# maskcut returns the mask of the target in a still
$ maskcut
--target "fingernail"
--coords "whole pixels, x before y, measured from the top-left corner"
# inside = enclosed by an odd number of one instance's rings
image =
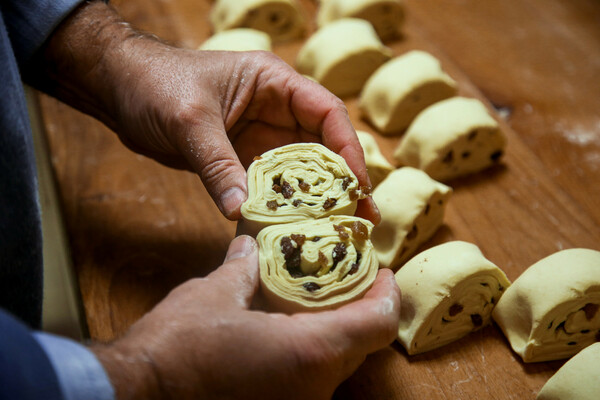
[[[221,210],[223,214],[227,217],[231,216],[241,205],[246,199],[246,194],[241,188],[237,187],[231,187],[221,194]]]
[[[225,261],[227,261],[239,258],[245,257],[253,253],[257,248],[256,241],[249,236],[243,235],[239,236],[232,241],[229,247]]]

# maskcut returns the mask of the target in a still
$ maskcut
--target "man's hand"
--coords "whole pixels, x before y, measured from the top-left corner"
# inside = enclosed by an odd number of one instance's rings
[[[172,166],[185,167],[198,173],[215,202],[227,218],[240,219],[240,205],[248,195],[245,169],[255,156],[275,147],[302,141],[320,142],[344,157],[362,185],[370,186],[362,150],[343,103],[320,85],[301,76],[274,54],[266,52],[203,52],[172,47],[146,35],[141,35],[119,19],[118,15],[104,3],[96,2],[81,7],[53,34],[43,53],[50,66],[48,75],[60,83],[48,91],[70,104],[98,118],[117,133],[123,142],[131,148]],[[372,200],[360,201],[358,214],[377,223],[379,214]]]
[[[399,314],[400,295],[391,270],[381,269],[374,285],[364,298],[333,311],[287,315],[266,313],[249,309],[259,281],[257,242],[242,235],[232,242],[223,265],[205,278],[190,280],[172,291],[165,299],[133,326],[123,338],[110,345],[97,346],[93,349],[106,368],[115,386],[118,399],[205,399],[228,398],[293,399],[329,399],[335,388],[359,366],[367,355],[391,343],[396,338]]]

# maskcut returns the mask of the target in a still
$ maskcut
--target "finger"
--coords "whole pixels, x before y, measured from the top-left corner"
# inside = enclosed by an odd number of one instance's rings
[[[356,216],[369,220],[377,226],[381,221],[381,216],[379,210],[376,205],[375,201],[370,197],[362,200],[359,200],[356,212]]]
[[[243,235],[237,237],[231,242],[226,256],[223,265],[207,276],[205,280],[210,290],[214,289],[220,297],[219,304],[227,304],[248,309],[258,288],[259,278],[258,255],[258,247],[256,242],[252,237]]]

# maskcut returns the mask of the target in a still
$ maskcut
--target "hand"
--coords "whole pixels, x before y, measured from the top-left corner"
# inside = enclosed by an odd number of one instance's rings
[[[229,219],[240,219],[240,204],[248,197],[245,169],[255,156],[275,147],[302,141],[320,142],[344,157],[362,185],[370,186],[362,150],[343,103],[320,85],[301,76],[274,54],[266,52],[203,52],[176,48],[134,31],[103,3],[93,3],[83,7],[64,23],[53,36],[44,54],[58,66],[52,75],[62,83],[54,93],[79,108],[97,117],[119,134],[122,141],[131,148],[169,165],[188,168],[198,173],[221,212]],[[358,215],[379,223],[379,214],[373,201],[368,199],[359,203]],[[73,91],[73,81],[79,81],[77,91]],[[77,67],[69,65],[69,60],[77,62]],[[96,33],[90,33],[90,24]]]
[[[265,313],[248,309],[258,287],[258,255],[256,241],[241,235],[232,242],[223,265],[205,278],[190,280],[172,291],[165,299],[133,326],[123,338],[110,345],[93,347],[116,387],[117,399],[197,399],[231,398],[290,399],[329,399],[336,387],[358,367],[367,355],[391,343],[397,335],[400,295],[391,270],[381,269],[374,285],[364,298],[333,311],[290,315]]]

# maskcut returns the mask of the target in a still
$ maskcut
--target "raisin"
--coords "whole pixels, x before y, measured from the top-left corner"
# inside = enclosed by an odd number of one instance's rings
[[[281,186],[277,184],[273,184],[272,189],[274,192],[278,193],[278,194],[282,192],[282,188]]]
[[[364,196],[370,196],[372,192],[372,187],[368,186],[360,186],[360,190]]]
[[[285,199],[290,199],[293,195],[295,191],[292,187],[288,182],[284,181],[282,187],[282,193]]]
[[[268,209],[273,210],[273,211],[278,209],[278,204],[276,200],[270,200],[272,201],[267,201],[266,205]]]
[[[302,192],[307,193],[309,192],[311,185],[301,180],[300,180],[298,185]]]
[[[337,199],[333,198],[329,198],[324,202],[323,207],[324,210],[328,210],[335,206],[337,202]]]
[[[310,292],[313,292],[320,289],[321,288],[317,283],[313,282],[307,282],[303,284],[304,289]]]
[[[448,312],[451,317],[456,315],[462,312],[463,311],[463,307],[461,304],[455,303],[450,307]]]
[[[297,243],[298,247],[294,247],[292,242],[292,238],[286,236],[282,238],[280,243],[282,252],[286,261],[286,268],[292,277],[296,278],[300,277],[304,275],[300,269],[301,257],[301,244]]]
[[[303,201],[299,199],[295,199],[292,203],[292,204],[294,207],[298,207],[299,205],[303,203]]]
[[[345,240],[349,238],[349,234],[347,232],[345,227],[341,225],[338,225],[334,224],[333,226],[334,230],[338,232],[339,237],[343,240]]]
[[[413,225],[412,230],[406,235],[406,239],[408,240],[412,240],[416,238],[418,233],[418,229],[416,225]]]
[[[342,182],[342,187],[343,191],[346,191],[348,187],[353,181],[353,179],[347,176],[344,176]]]
[[[353,189],[352,189],[348,192],[349,194],[349,199],[352,201],[356,201],[359,197],[357,190]]]
[[[442,160],[443,163],[448,164],[452,163],[454,157],[453,152],[451,149],[445,156]]]
[[[323,268],[327,266],[328,262],[328,260],[326,256],[320,251],[318,253],[318,261],[321,268]]]
[[[358,271],[359,265],[355,263],[353,263],[350,270],[349,269],[348,275],[352,275]]]
[[[494,162],[497,162],[503,154],[503,152],[502,150],[498,150],[490,155],[490,159]]]
[[[317,242],[322,239],[321,238],[320,236],[316,236],[312,239],[313,242]]]
[[[593,319],[597,312],[599,308],[599,304],[588,303],[581,309],[585,312],[586,318],[589,321]]]
[[[367,240],[369,237],[369,232],[367,226],[362,223],[359,221],[354,221],[351,226],[350,228],[353,234],[353,237],[359,240]]]
[[[477,314],[472,314],[470,315],[472,323],[475,327],[479,327],[482,326],[483,322],[481,315]]]
[[[332,258],[334,263],[332,268],[332,272],[333,271],[339,262],[343,260],[347,254],[347,250],[345,244],[340,242],[336,244],[332,253]]]
[[[291,234],[291,236],[290,236],[293,241],[295,241],[298,247],[301,248],[305,242],[306,238],[306,236],[302,234]]]

